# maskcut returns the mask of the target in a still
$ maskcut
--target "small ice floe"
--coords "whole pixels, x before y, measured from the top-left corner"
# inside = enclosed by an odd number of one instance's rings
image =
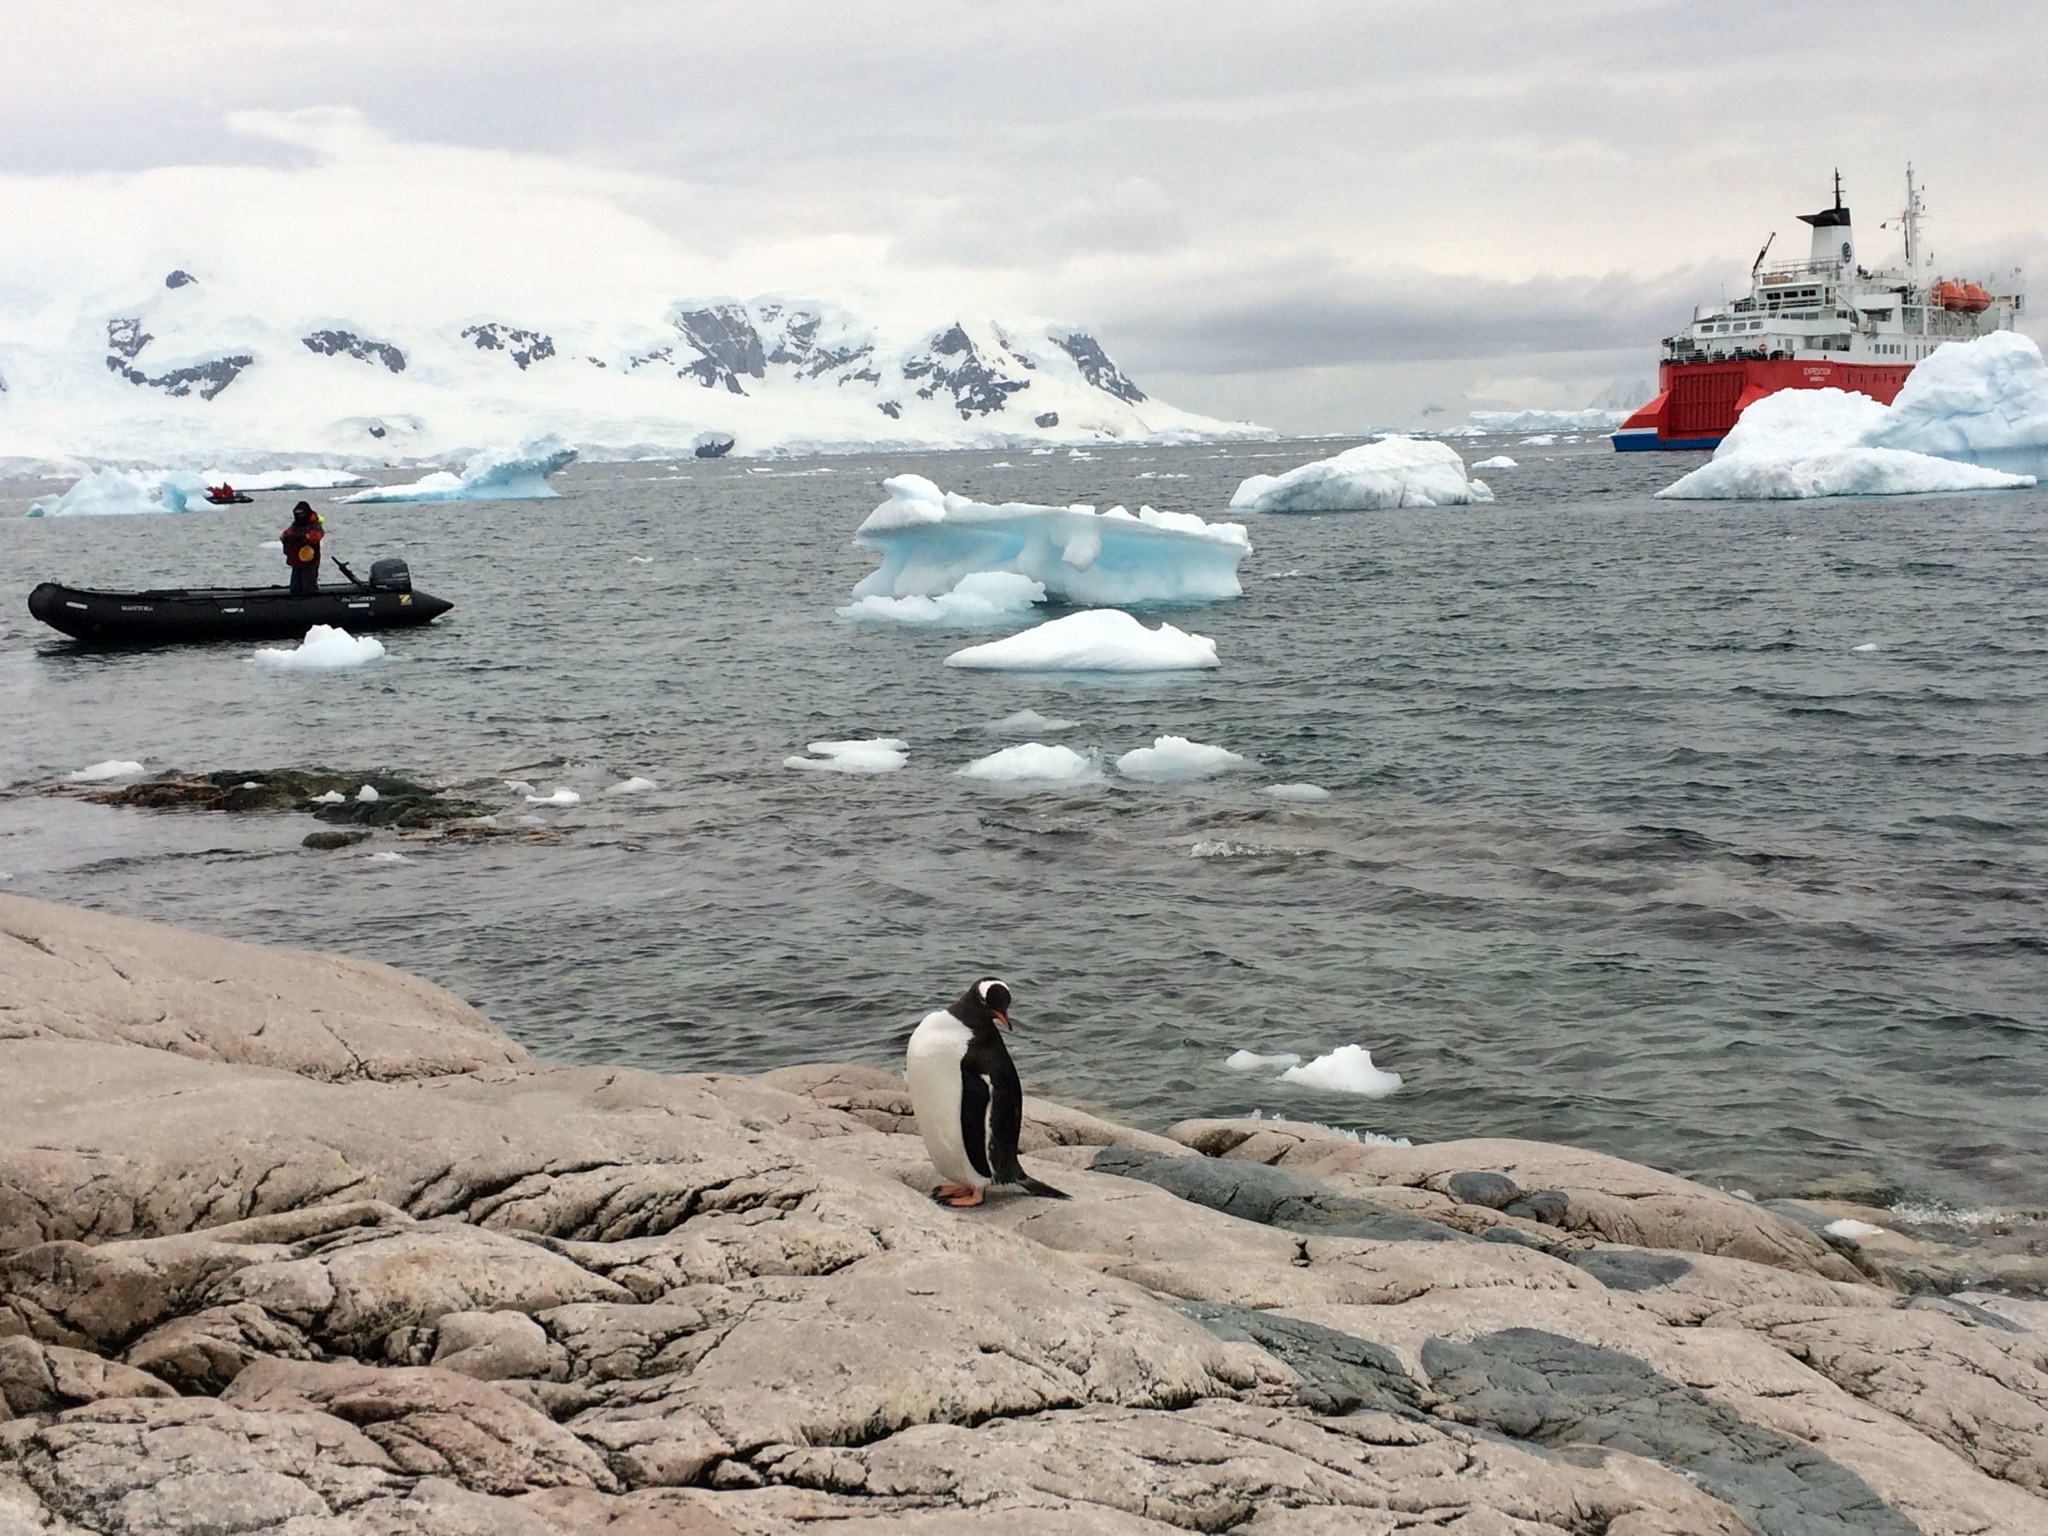
[[[1287,1052],[1263,1054],[1246,1049],[1239,1049],[1226,1058],[1224,1065],[1233,1071],[1278,1071],[1300,1065],[1302,1059],[1297,1053]]]
[[[1304,782],[1264,785],[1260,792],[1270,797],[1284,801],[1306,803],[1323,802],[1331,799],[1331,792],[1316,784]]]
[[[1369,1049],[1350,1043],[1283,1072],[1280,1081],[1304,1086],[1374,1098],[1389,1096],[1401,1088],[1404,1080],[1398,1075],[1374,1067]]]
[[[355,798],[359,803],[373,803],[381,799],[380,793],[373,785],[363,784],[357,792]]]
[[[1858,1241],[1883,1234],[1886,1229],[1875,1224],[1851,1218],[1843,1218],[1828,1223],[1822,1230],[1829,1236]]]
[[[1524,446],[1554,446],[1557,440],[1554,434],[1538,434],[1520,439],[1520,444]]]
[[[1242,756],[1219,746],[1194,742],[1184,737],[1167,735],[1156,738],[1152,746],[1127,752],[1116,759],[1117,772],[1125,777],[1150,782],[1184,782],[1231,770],[1243,764],[1245,760]]]
[[[641,776],[634,776],[610,786],[604,791],[608,795],[629,795],[649,792],[659,788],[655,781]]]
[[[1027,614],[1047,597],[1045,585],[1026,576],[1007,571],[982,571],[963,575],[951,590],[936,596],[916,594],[898,597],[869,595],[836,610],[841,617],[856,620],[922,625],[974,625],[997,622]]]
[[[1497,470],[1517,468],[1519,463],[1508,455],[1496,455],[1475,463],[1470,466],[1473,471],[1486,470]]]
[[[1151,630],[1122,610],[1104,609],[1078,613],[1047,622],[1007,638],[963,649],[945,658],[948,667],[985,670],[1139,672],[1213,668],[1220,665],[1214,641],[1164,623]]]
[[[337,790],[331,790],[312,798],[311,804],[330,805],[345,803],[347,798],[343,793]]]
[[[1230,509],[1267,513],[1315,513],[1397,508],[1427,508],[1492,500],[1487,488],[1469,480],[1461,456],[1445,443],[1395,437],[1354,448],[1328,459],[1307,463],[1278,476],[1255,475],[1242,482],[1231,498]]]
[[[535,787],[531,782],[521,779],[502,780],[506,789],[514,793],[525,794],[531,794],[535,792]]]
[[[989,725],[987,729],[1006,734],[1053,733],[1075,728],[1079,723],[1073,720],[1047,716],[1032,708],[1026,708]]]
[[[385,850],[372,853],[366,856],[367,861],[386,864],[402,862],[410,862],[408,856],[396,851]]]
[[[958,775],[986,782],[1025,785],[1068,785],[1089,782],[1101,777],[1094,756],[1077,752],[1065,746],[1027,742],[1000,750],[972,762],[957,770]]]
[[[386,656],[385,647],[373,637],[354,637],[342,628],[325,625],[313,625],[299,646],[292,648],[261,647],[254,652],[257,663],[277,670],[298,671],[338,670],[365,664]]]
[[[629,556],[630,563],[641,564],[653,564],[653,557],[645,556]]]
[[[1852,647],[1854,653],[1873,653],[1880,650],[1880,646],[1875,642],[1866,642]]]
[[[577,452],[558,436],[550,434],[526,439],[517,445],[486,449],[470,457],[461,473],[436,471],[411,484],[373,487],[342,499],[344,504],[407,502],[412,503],[457,502],[554,498],[560,494],[546,483],[548,478],[574,461]]]
[[[541,806],[568,806],[580,803],[582,796],[572,789],[558,786],[545,796],[530,793],[525,796],[526,803]]]
[[[1190,847],[1190,856],[1196,859],[1293,857],[1299,850],[1262,844],[1241,843],[1213,839],[1198,841]]]
[[[858,740],[807,742],[806,751],[812,756],[790,756],[783,760],[784,766],[809,771],[831,771],[859,774],[878,774],[901,769],[907,761],[908,743],[892,737]]]
[[[75,782],[100,782],[123,778],[139,776],[145,772],[143,765],[137,761],[108,759],[77,770],[67,775],[68,780]]]

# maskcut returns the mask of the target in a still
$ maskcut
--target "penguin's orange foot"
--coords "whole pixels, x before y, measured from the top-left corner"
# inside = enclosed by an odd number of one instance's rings
[[[983,1204],[984,1192],[974,1186],[958,1184],[944,1184],[934,1192],[934,1199],[940,1203],[956,1208],[970,1208]]]

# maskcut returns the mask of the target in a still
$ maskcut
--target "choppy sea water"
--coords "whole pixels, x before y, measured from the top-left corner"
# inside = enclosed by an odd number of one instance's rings
[[[755,1070],[807,1059],[896,1063],[911,1020],[987,970],[1013,982],[1026,1085],[1143,1124],[1259,1110],[1420,1139],[1497,1133],[1579,1143],[1763,1192],[1854,1172],[1953,1207],[2048,1201],[2048,492],[1765,505],[1654,502],[1691,458],[1503,444],[1522,467],[1490,474],[1496,506],[1253,520],[1243,600],[1168,615],[1219,644],[1220,672],[1105,681],[960,672],[940,665],[961,634],[848,624],[833,613],[874,560],[848,544],[886,475],[913,470],[980,499],[1151,504],[1219,516],[1240,477],[1336,451],[1332,444],[955,455],[573,468],[558,502],[331,510],[329,547],[351,562],[397,552],[457,611],[428,631],[386,637],[388,662],[321,677],[259,670],[245,645],[115,655],[80,653],[27,619],[25,593],[44,576],[109,587],[271,580],[289,495],[183,517],[24,521],[42,484],[0,488],[0,889],[388,961],[455,989],[544,1056],[672,1070]],[[115,810],[44,791],[69,770],[110,757],[166,768],[379,767],[468,787],[534,836],[470,844],[394,835],[336,854],[302,849],[308,819]],[[1008,741],[987,726],[1025,707],[1079,722],[1057,739],[1112,756],[1170,732],[1244,753],[1245,770],[1198,784],[1005,794],[953,774]],[[1393,1098],[1365,1101],[1225,1070],[1234,1049],[1319,1053],[1355,1041],[1406,1082]],[[781,760],[815,738],[905,738],[909,766],[874,778],[790,771]],[[579,806],[536,810],[504,780],[578,789]],[[1257,791],[1286,780],[1327,786],[1328,803],[1281,804]],[[660,789],[628,798],[597,791],[635,773]]]

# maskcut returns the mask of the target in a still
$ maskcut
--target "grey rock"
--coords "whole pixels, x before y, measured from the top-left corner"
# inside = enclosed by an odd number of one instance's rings
[[[1109,1147],[1096,1154],[1089,1165],[1094,1171],[1145,1180],[1192,1202],[1248,1220],[1303,1233],[1388,1240],[1436,1242],[1470,1240],[1457,1230],[1362,1199],[1332,1192],[1312,1180],[1256,1164],[1207,1159],[1171,1158],[1128,1147]]]
[[[1637,1292],[1668,1285],[1691,1272],[1694,1266],[1684,1255],[1643,1250],[1595,1248],[1577,1251],[1569,1259],[1613,1290]]]
[[[1495,1209],[1504,1209],[1521,1197],[1521,1192],[1515,1181],[1502,1174],[1477,1170],[1466,1170],[1451,1174],[1444,1182],[1448,1192],[1463,1203]]]
[[[1303,1405],[1318,1413],[1341,1414],[1363,1409],[1415,1416],[1419,1400],[1417,1388],[1392,1351],[1321,1325],[1249,1308],[1205,1302],[1181,1301],[1175,1307],[1223,1339],[1255,1343],[1290,1367],[1301,1379],[1295,1395]]]
[[[361,337],[350,331],[329,329],[312,332],[302,338],[302,344],[317,355],[332,356],[343,355],[359,360],[379,363],[392,373],[401,373],[406,369],[407,360],[402,350],[393,344]]]
[[[1666,1379],[1632,1356],[1537,1329],[1513,1329],[1460,1342],[1432,1339],[1421,1352],[1438,1410],[1465,1422],[1548,1447],[1595,1444],[1649,1457],[1686,1474],[1707,1492],[1737,1510],[1766,1536],[1920,1536],[1918,1527],[1859,1477],[1804,1442],[1755,1424],[1690,1387]]]
[[[1073,359],[1088,383],[1120,400],[1130,403],[1141,403],[1147,399],[1145,393],[1118,368],[1094,337],[1085,333],[1075,332],[1053,336],[1054,342]]]

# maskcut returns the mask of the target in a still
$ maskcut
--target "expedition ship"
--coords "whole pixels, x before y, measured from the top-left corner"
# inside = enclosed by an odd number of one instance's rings
[[[1752,264],[1750,296],[1717,307],[1699,307],[1687,328],[1662,342],[1657,397],[1628,418],[1612,437],[1617,451],[1713,449],[1751,402],[1783,389],[1838,387],[1890,404],[1915,365],[1943,343],[2012,328],[2023,303],[2016,270],[2002,293],[1973,281],[1930,277],[1919,228],[1924,209],[1909,166],[1906,176],[1906,206],[1897,223],[1903,234],[1903,265],[1873,270],[1857,265],[1850,209],[1844,205],[1837,171],[1833,206],[1799,218],[1813,229],[1810,256],[1802,262],[1765,266],[1774,234]]]

